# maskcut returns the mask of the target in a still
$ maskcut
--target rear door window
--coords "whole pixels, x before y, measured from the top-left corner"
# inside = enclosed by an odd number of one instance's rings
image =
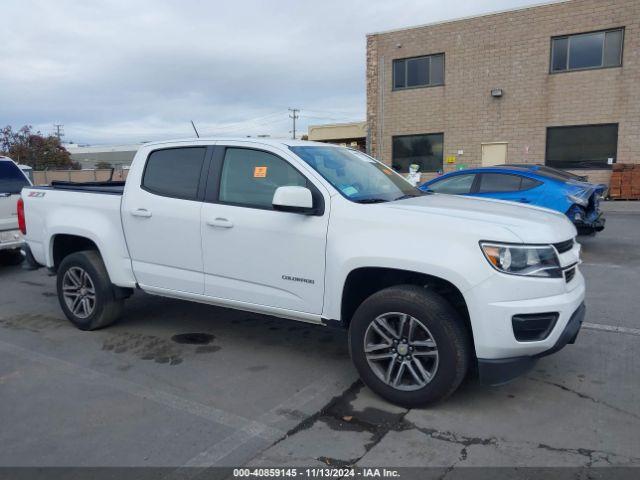
[[[480,179],[478,193],[501,192],[511,192],[520,190],[523,177],[512,174],[482,173]]]
[[[206,147],[190,147],[188,148],[174,148],[154,151],[148,157],[142,182],[142,188],[154,194],[188,200],[197,200],[198,190],[206,152]]]
[[[458,175],[447,178],[428,186],[427,188],[432,191],[437,193],[454,194],[469,194],[475,178],[475,174],[466,174],[464,175]]]
[[[0,160],[0,193],[19,194],[23,187],[30,186],[26,178],[18,166],[11,161],[4,161]]]

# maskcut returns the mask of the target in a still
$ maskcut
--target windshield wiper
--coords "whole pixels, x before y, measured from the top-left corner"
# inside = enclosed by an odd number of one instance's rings
[[[413,198],[423,196],[427,193],[425,192],[426,193],[418,194],[406,194],[396,198],[393,200],[396,201],[411,198]]]
[[[362,199],[358,199],[354,200],[354,202],[364,204],[383,203],[388,201],[388,200],[380,198],[364,198]]]

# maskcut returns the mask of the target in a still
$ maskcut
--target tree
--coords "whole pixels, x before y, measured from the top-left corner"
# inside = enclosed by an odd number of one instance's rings
[[[80,165],[72,160],[68,151],[62,146],[58,137],[51,135],[45,137],[42,133],[38,131],[34,132],[31,125],[25,125],[15,132],[11,126],[6,126],[0,130],[0,152],[10,157],[18,163],[31,166],[34,170],[55,169],[79,169]]]
[[[112,164],[106,161],[100,161],[96,163],[95,168],[98,169],[111,169],[113,168]]]

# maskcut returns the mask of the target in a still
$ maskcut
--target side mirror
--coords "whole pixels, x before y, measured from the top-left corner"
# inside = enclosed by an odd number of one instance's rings
[[[274,194],[272,202],[274,210],[311,215],[315,213],[313,202],[312,193],[308,188],[299,186],[283,186],[277,188]]]

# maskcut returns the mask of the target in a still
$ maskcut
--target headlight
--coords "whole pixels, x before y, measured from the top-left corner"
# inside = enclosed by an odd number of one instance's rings
[[[551,246],[527,245],[514,245],[486,242],[480,242],[481,248],[486,258],[495,269],[503,273],[526,276],[552,278],[562,278],[562,273],[555,249]]]

